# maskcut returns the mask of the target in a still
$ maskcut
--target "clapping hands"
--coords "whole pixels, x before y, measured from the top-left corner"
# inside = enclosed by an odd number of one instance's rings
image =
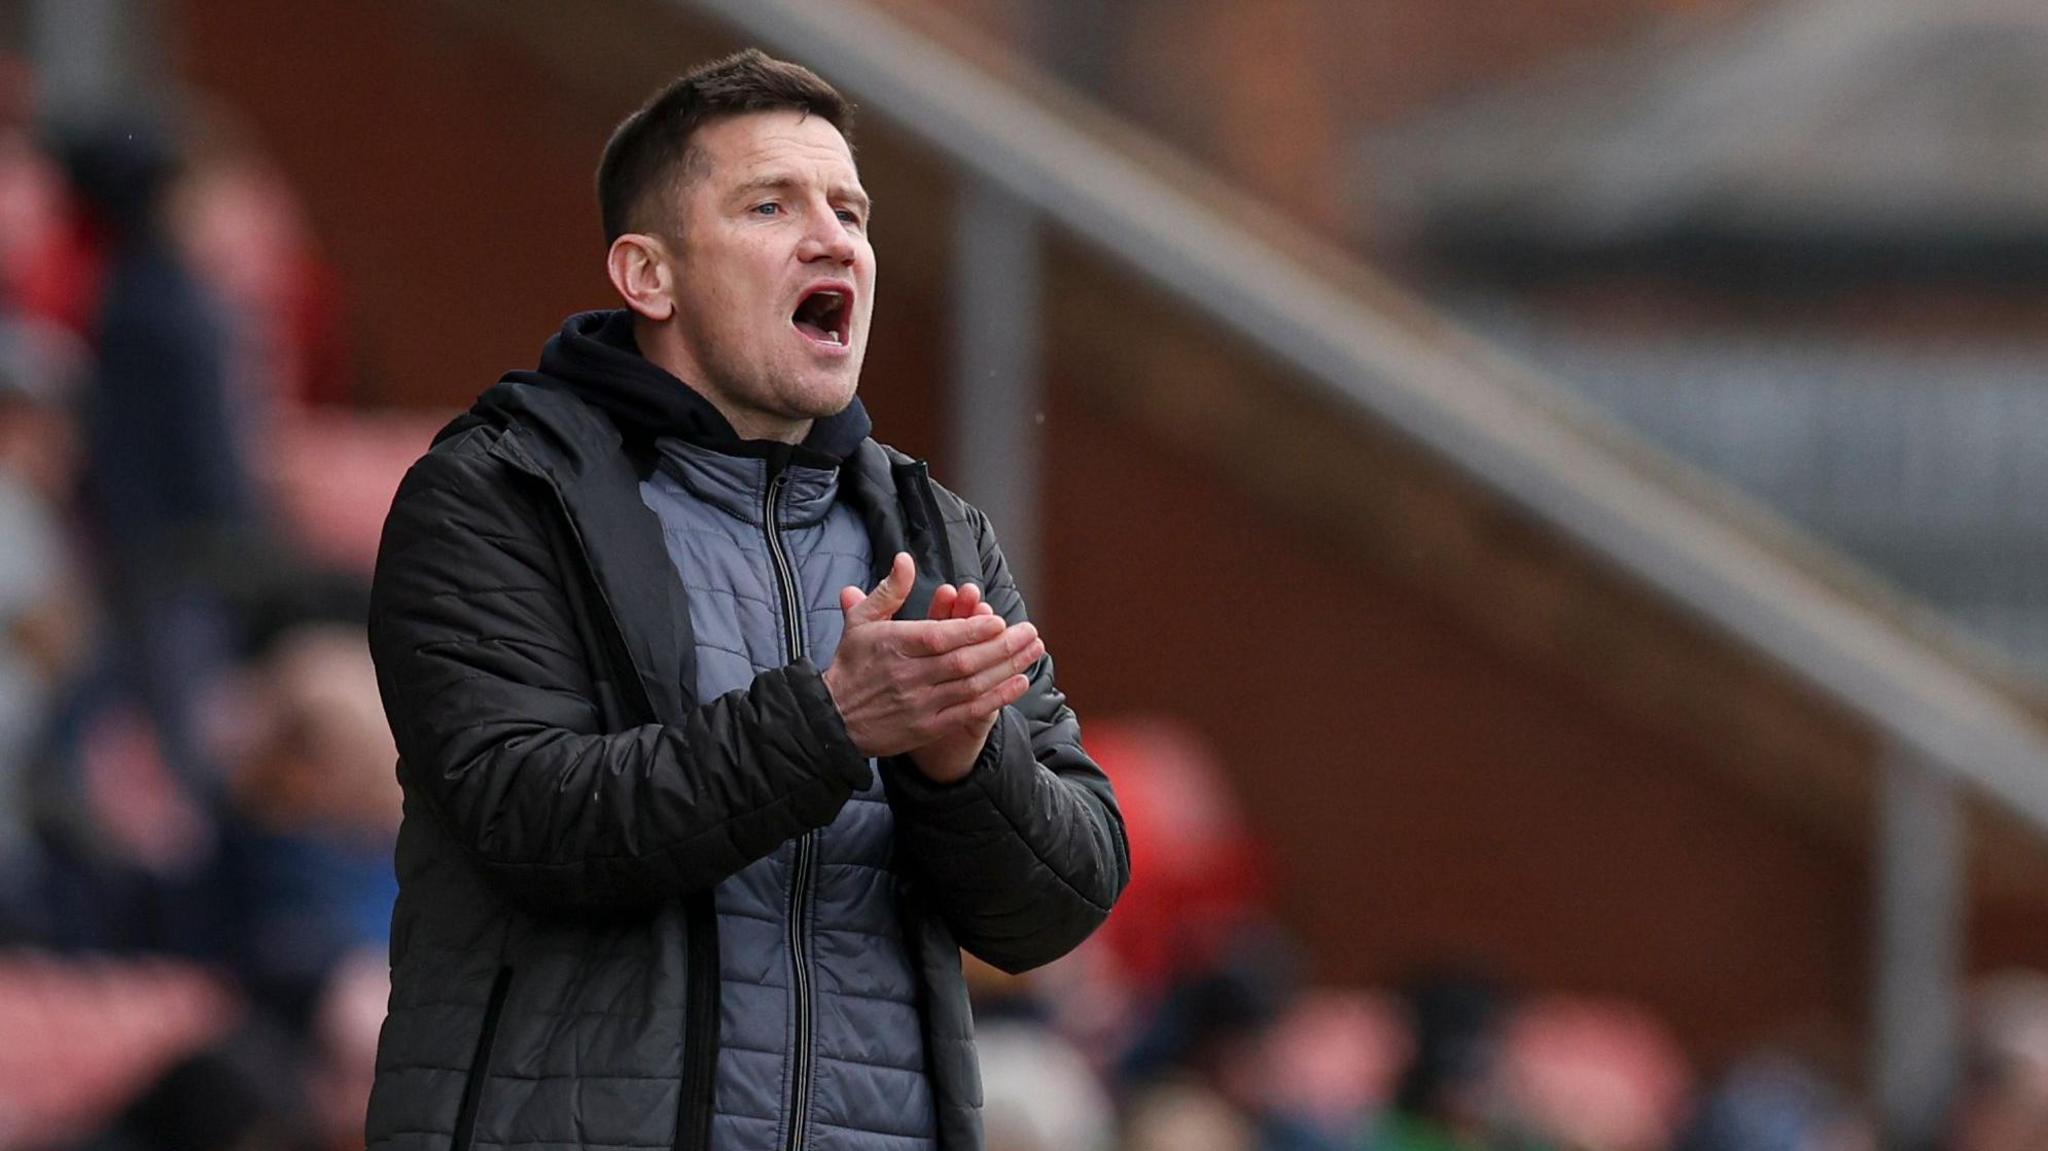
[[[1006,626],[974,585],[942,585],[934,594],[928,620],[895,620],[915,581],[914,563],[907,554],[898,553],[887,578],[870,594],[849,586],[840,593],[846,628],[825,682],[856,746],[869,756],[908,754],[926,776],[937,782],[955,782],[970,772],[1002,709],[1020,698],[1029,687],[1024,672],[1045,654],[1044,645],[1032,623]]]

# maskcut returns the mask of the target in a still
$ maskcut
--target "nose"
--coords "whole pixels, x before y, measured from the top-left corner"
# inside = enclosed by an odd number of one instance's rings
[[[810,224],[800,242],[798,256],[804,262],[823,261],[849,267],[855,261],[857,249],[855,241],[847,226],[831,208],[824,208],[810,215]]]

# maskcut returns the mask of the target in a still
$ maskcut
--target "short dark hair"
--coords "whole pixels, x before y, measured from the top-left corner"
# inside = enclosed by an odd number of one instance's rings
[[[799,65],[770,57],[753,47],[700,66],[669,83],[617,126],[604,149],[596,180],[606,244],[629,232],[654,230],[644,218],[650,200],[662,193],[673,194],[690,172],[693,135],[704,123],[751,112],[790,110],[818,116],[835,127],[851,146],[854,106],[813,72]]]

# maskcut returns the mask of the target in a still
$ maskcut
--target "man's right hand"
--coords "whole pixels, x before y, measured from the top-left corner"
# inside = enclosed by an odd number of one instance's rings
[[[824,680],[856,747],[870,757],[904,754],[969,725],[982,722],[1022,696],[1029,683],[1023,674],[1045,651],[1031,623],[1008,626],[993,613],[960,619],[901,621],[893,619],[910,594],[916,576],[912,559],[899,552],[888,577],[870,595],[850,586],[840,593],[846,629]]]

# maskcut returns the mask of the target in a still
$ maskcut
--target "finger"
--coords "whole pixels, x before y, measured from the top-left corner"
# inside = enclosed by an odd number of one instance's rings
[[[983,597],[980,586],[970,583],[964,583],[959,586],[957,595],[952,607],[952,618],[969,618],[979,615],[991,614],[992,610]]]
[[[1045,653],[1042,641],[1034,638],[1023,650],[1016,652],[973,675],[953,682],[946,687],[946,697],[948,704],[972,700],[993,691],[1010,677],[1027,671]]]
[[[996,614],[992,605],[984,601],[976,607],[974,614],[982,616],[990,616]]]
[[[893,618],[905,603],[915,582],[915,565],[908,553],[900,552],[894,557],[889,574],[864,601],[848,609],[848,625],[867,623]]]
[[[853,608],[867,598],[866,594],[860,588],[853,586],[848,586],[841,589],[839,600],[842,612],[851,612]]]
[[[999,710],[1020,701],[1029,691],[1031,686],[1029,677],[1020,673],[1005,680],[985,698],[984,702],[993,702],[992,710]]]
[[[1015,674],[1004,679],[994,688],[970,700],[944,709],[935,719],[939,725],[964,727],[986,721],[1004,708],[1022,698],[1029,688],[1029,680],[1023,674]]]
[[[966,619],[931,621],[899,622],[896,626],[899,631],[894,648],[899,654],[919,659],[943,656],[958,649],[995,639],[1004,633],[1003,621],[998,617],[977,616]]]
[[[972,678],[993,667],[1010,666],[1037,641],[1036,628],[1028,622],[1001,630],[988,640],[958,648],[933,658],[921,677],[927,683],[945,683]],[[985,620],[1000,622],[991,617],[974,617],[969,623]],[[1014,671],[1029,666],[1029,662],[1010,667]]]
[[[941,584],[934,592],[928,616],[932,620],[941,620],[954,618],[956,614],[956,606],[960,599],[959,589],[950,584]]]

